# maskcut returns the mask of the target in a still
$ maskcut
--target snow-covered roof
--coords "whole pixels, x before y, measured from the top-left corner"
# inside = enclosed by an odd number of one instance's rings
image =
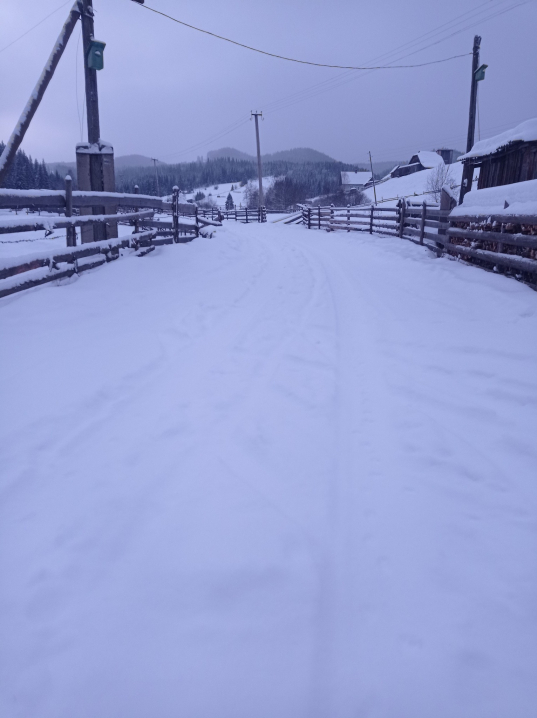
[[[433,151],[419,151],[417,154],[419,161],[425,169],[433,168],[444,164],[444,160],[440,155]]]
[[[341,180],[343,185],[364,185],[372,179],[371,173],[366,171],[357,172],[345,171],[341,171]]]
[[[494,187],[472,190],[465,195],[462,204],[452,210],[450,217],[469,215],[537,215],[537,179]]]
[[[537,141],[537,117],[526,121],[513,128],[495,136],[478,142],[474,145],[470,152],[463,155],[458,159],[464,159],[468,158],[488,155],[493,153],[516,141]]]

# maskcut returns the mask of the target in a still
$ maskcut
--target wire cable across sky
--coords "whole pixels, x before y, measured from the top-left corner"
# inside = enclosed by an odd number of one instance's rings
[[[334,64],[327,64],[293,58],[288,57],[262,50],[219,35],[210,31],[197,27],[171,16],[163,12],[144,4],[138,6],[162,16],[174,22],[189,28],[254,52],[278,59],[286,61],[310,66],[359,71],[364,70],[408,69],[421,67],[438,64],[446,62],[473,54],[471,53],[465,53],[437,60],[411,65],[390,65],[368,66],[345,66]]]

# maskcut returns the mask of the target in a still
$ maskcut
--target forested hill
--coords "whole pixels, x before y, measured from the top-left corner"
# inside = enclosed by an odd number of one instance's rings
[[[280,151],[270,154],[261,155],[263,163],[267,162],[282,161],[297,163],[303,163],[307,162],[318,163],[335,162],[337,161],[325,154],[311,148],[295,148],[293,149]],[[207,159],[212,160],[224,158],[247,160],[252,162],[256,162],[256,157],[229,147],[207,152]]]
[[[49,172],[46,167],[44,160],[40,163],[29,156],[22,150],[19,150],[5,180],[1,186],[6,188],[15,189],[64,189],[64,178],[57,172]],[[4,143],[0,141],[0,156],[5,148]]]
[[[257,168],[255,164],[247,160],[220,158],[215,160],[158,166],[159,187],[161,195],[171,193],[173,186],[177,185],[181,190],[188,191],[217,184],[246,182],[257,178]],[[360,166],[336,162],[306,162],[271,161],[263,163],[263,176],[288,177],[301,187],[307,197],[331,194],[337,191],[340,185],[340,172],[360,170]],[[155,168],[123,168],[116,171],[116,189],[121,192],[132,192],[134,185],[138,185],[142,194],[157,194],[156,177]]]

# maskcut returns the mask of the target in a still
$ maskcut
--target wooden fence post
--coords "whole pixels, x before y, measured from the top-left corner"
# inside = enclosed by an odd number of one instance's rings
[[[172,209],[172,223],[173,239],[174,243],[179,243],[179,215],[178,217],[179,209],[179,189],[177,186],[173,186]]]
[[[307,223],[308,225],[308,229],[311,229],[311,207],[309,207],[307,208],[308,212],[308,219]]]
[[[350,215],[350,204],[347,204],[347,232],[350,232],[350,220],[351,222]]]
[[[400,200],[400,216],[399,237],[402,238],[403,236],[405,222],[406,206],[406,201],[404,198]]]
[[[139,231],[139,220],[135,218],[134,223],[134,233],[138,233]],[[135,184],[134,189],[134,194],[138,194],[139,192],[139,186]],[[135,211],[138,211],[139,207],[135,207]]]
[[[248,223],[249,222],[248,217],[248,207],[246,207],[245,214],[246,219],[246,223]]]
[[[65,180],[65,217],[72,217],[72,179],[70,175],[66,175]],[[71,247],[76,246],[76,231],[75,227],[71,226],[66,228],[66,246]]]
[[[333,229],[334,227],[335,212],[334,211],[334,204],[332,203],[330,207],[330,228]]]
[[[319,204],[318,206],[318,227],[319,231],[321,227],[321,208]]]
[[[443,219],[448,220],[448,213],[451,211],[454,201],[446,190],[443,187],[441,191],[440,202],[439,223],[441,224]],[[441,257],[445,247],[439,242],[436,243],[437,249],[437,257]],[[440,225],[438,229],[438,234],[445,236],[446,234],[446,229]]]
[[[374,211],[374,208],[373,203],[370,208],[370,224],[369,233],[372,234],[373,232]]]
[[[426,207],[427,209],[426,201],[423,201],[422,208],[421,216],[420,231],[419,241],[423,246],[424,240],[425,225],[426,215]]]
[[[196,223],[195,232],[195,236],[196,238],[199,237],[199,232],[198,213],[198,208],[196,204],[195,209],[195,225]]]

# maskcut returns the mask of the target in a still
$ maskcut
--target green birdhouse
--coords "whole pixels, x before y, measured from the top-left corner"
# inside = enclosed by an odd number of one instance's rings
[[[485,79],[485,71],[488,67],[488,65],[486,64],[482,64],[475,72],[475,77],[476,83]]]
[[[96,70],[102,70],[104,66],[104,50],[106,43],[95,40],[91,40],[90,43],[87,58],[87,64],[88,68]]]

